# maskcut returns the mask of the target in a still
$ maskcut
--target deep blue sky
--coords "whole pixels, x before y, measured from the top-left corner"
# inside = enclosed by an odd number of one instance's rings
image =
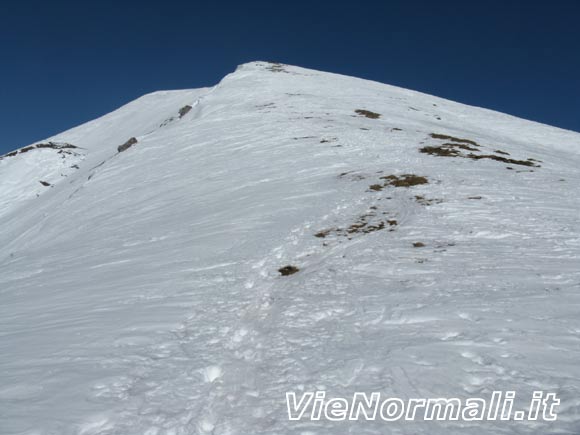
[[[294,0],[290,1],[127,1],[12,1],[0,2],[0,153],[31,143],[101,115],[147,92],[162,89],[190,88],[213,85],[238,64],[254,60],[271,60],[366,78],[417,90],[458,101],[489,108],[580,132],[580,0],[525,1],[511,0],[459,1],[432,0],[323,2]]]

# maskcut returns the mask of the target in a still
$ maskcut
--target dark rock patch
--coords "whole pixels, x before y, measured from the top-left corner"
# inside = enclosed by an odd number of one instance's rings
[[[478,149],[468,145],[459,143],[445,143],[440,146],[445,147],[446,147],[450,149],[454,149],[458,150],[458,149],[475,152],[479,152],[479,150]]]
[[[461,157],[461,152],[455,148],[451,148],[443,146],[425,146],[420,149],[421,153],[437,156],[444,157]]]
[[[289,265],[288,265],[278,269],[278,272],[283,276],[288,276],[297,273],[299,270],[299,268],[295,266]]]
[[[399,176],[391,175],[381,177],[379,178],[387,181],[384,184],[385,187],[389,185],[396,187],[409,187],[417,185],[428,184],[428,180],[426,177],[413,174],[404,174]]]
[[[420,204],[425,206],[429,206],[435,204],[439,204],[443,202],[443,200],[441,199],[432,199],[424,198],[426,197],[420,195],[416,195],[415,198],[416,202]]]
[[[373,191],[380,191],[389,186],[398,187],[406,187],[406,188],[418,185],[426,184],[430,181],[425,177],[412,174],[404,174],[399,176],[393,175],[383,176],[379,178],[384,181],[380,184],[373,184],[369,186],[369,189]]]
[[[36,149],[51,149],[60,150],[59,153],[64,154],[74,154],[74,152],[66,151],[65,150],[75,149],[79,148],[77,146],[70,144],[66,143],[46,142],[48,143],[41,143],[21,148],[21,149],[10,152],[0,157],[0,161],[1,160],[8,157],[13,157],[19,154],[27,153]]]
[[[448,140],[454,142],[465,143],[470,144],[476,146],[481,146],[476,143],[476,142],[472,140],[459,138],[447,135],[434,133],[431,133],[430,136],[435,139],[446,140]]]
[[[79,148],[76,146],[71,144],[65,143],[59,143],[50,142],[46,143],[43,143],[35,145],[36,148],[43,148],[60,149],[58,150],[67,149],[74,149]]]
[[[397,220],[391,219],[385,219],[385,217],[379,217],[376,206],[372,206],[367,213],[360,215],[355,221],[355,222],[344,228],[333,228],[322,230],[314,234],[315,237],[321,238],[325,238],[333,235],[339,237],[345,237],[351,240],[356,235],[364,235],[383,230],[389,227],[394,227],[398,224]],[[389,213],[383,212],[382,215],[386,215]],[[394,232],[394,228],[388,230]]]
[[[186,105],[179,109],[179,116],[180,120],[182,118],[188,113],[192,110],[192,106],[188,105]]]
[[[490,154],[475,154],[471,152],[467,154],[462,153],[461,150],[465,150],[479,152],[479,150],[460,144],[447,143],[439,146],[423,146],[419,151],[426,154],[442,157],[455,157],[466,158],[476,160],[488,159],[509,164],[520,165],[532,167],[540,167],[534,161],[528,160],[518,160]]]
[[[381,114],[377,113],[367,110],[362,109],[358,109],[354,111],[359,115],[364,116],[371,119],[377,119],[381,117]]]
[[[351,225],[346,231],[346,232],[350,234],[357,233],[362,233],[366,234],[384,229],[385,227],[385,222],[379,222],[375,224],[370,224],[364,221],[361,221]]]
[[[528,160],[519,160],[493,155],[478,155],[470,154],[465,157],[476,160],[485,159],[489,159],[509,164],[519,165],[533,167],[540,167],[533,162]]]
[[[318,232],[314,234],[315,237],[320,238],[324,238],[326,237],[334,231],[336,231],[336,229],[326,229],[328,230],[323,230]]]
[[[272,72],[280,72],[287,73],[289,72],[285,69],[285,65],[282,64],[277,62],[269,62],[269,66],[266,69]]]
[[[138,142],[138,141],[135,137],[131,137],[130,139],[123,144],[119,146],[118,147],[117,149],[119,153],[126,151],[128,149]]]

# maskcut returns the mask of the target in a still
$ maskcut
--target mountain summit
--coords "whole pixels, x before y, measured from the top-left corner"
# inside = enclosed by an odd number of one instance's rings
[[[212,88],[156,92],[142,97],[98,119],[0,157],[0,432],[4,435],[132,435],[385,434],[577,433],[580,424],[580,315],[580,134],[374,82],[274,63],[254,62],[243,65]],[[493,391],[513,391],[527,399],[536,389],[559,395],[558,421],[415,422],[288,420],[286,392],[325,391],[329,397],[348,397],[357,392],[380,392],[390,397],[489,397]]]

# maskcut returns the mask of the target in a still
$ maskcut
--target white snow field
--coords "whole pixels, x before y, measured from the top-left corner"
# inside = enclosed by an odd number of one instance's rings
[[[0,435],[163,435],[580,434],[580,134],[374,82],[284,65],[255,62],[240,66],[213,88],[152,93],[96,120],[38,143],[72,144],[64,158],[59,147],[36,148],[0,159]],[[516,408],[524,408],[534,390],[558,394],[558,421],[370,421],[288,420],[285,392],[323,391],[330,397],[348,397],[357,391],[401,398],[488,397],[496,390],[517,392]],[[278,269],[292,264],[299,272],[282,277]],[[139,141],[121,153],[116,149],[133,136]]]

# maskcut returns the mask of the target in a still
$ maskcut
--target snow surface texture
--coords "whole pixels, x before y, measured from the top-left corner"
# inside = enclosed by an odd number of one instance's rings
[[[213,88],[152,93],[105,116],[47,140],[77,146],[78,155],[59,156],[56,149],[35,150],[0,159],[0,431],[1,435],[368,434],[579,434],[580,430],[580,134],[382,84],[290,66],[257,62],[243,65]],[[287,421],[284,392],[322,390],[337,398],[359,391],[398,397],[488,397],[493,390],[514,390],[524,398],[537,389],[557,393],[562,401],[557,422],[371,422]],[[397,187],[389,175],[425,176],[429,183]],[[455,157],[419,152],[425,146],[460,151]],[[498,156],[532,164],[513,164],[472,155]],[[474,141],[477,145],[431,137],[433,133]],[[277,269],[291,264],[299,272],[282,277]],[[116,149],[133,136],[138,142],[119,154]],[[477,149],[453,148],[445,142]]]

